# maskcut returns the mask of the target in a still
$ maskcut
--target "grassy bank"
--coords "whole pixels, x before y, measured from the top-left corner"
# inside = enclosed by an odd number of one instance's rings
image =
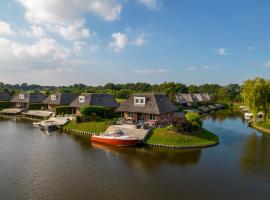
[[[152,144],[169,145],[183,147],[187,147],[197,145],[213,145],[218,143],[218,136],[204,129],[191,133],[177,133],[173,131],[166,128],[155,128],[149,135],[146,139],[146,142]]]
[[[265,121],[257,122],[254,124],[252,124],[253,128],[254,128],[264,133],[270,134],[270,120],[268,119]]]
[[[71,129],[77,131],[84,131],[97,133],[101,133],[105,132],[105,131],[108,127],[107,123],[105,123],[109,121],[103,120],[102,121],[88,122],[77,123],[74,121],[69,122],[68,124],[64,126],[64,128]]]

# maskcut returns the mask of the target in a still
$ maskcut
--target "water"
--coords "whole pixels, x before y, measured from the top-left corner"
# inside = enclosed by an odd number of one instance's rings
[[[221,113],[204,121],[204,127],[218,134],[220,138],[220,145],[200,150],[170,150],[139,148],[120,148],[91,144],[89,138],[78,136],[54,133],[48,135],[33,127],[29,122],[21,120],[0,120],[0,199],[109,199],[247,199],[270,199],[270,137],[247,127],[242,118],[235,114]]]

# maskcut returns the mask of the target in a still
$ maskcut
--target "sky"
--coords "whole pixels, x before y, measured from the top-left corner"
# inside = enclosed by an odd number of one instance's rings
[[[31,83],[47,85],[68,85],[76,83],[81,83],[89,85],[101,85],[110,82],[118,83],[139,82],[160,83],[166,81],[180,82],[188,85],[193,84],[216,83],[223,85],[231,83],[241,83],[245,80],[259,76],[269,79],[270,71],[270,29],[269,25],[270,15],[269,11],[270,5],[269,0],[158,0],[1,0],[0,13],[0,82],[11,83]]]

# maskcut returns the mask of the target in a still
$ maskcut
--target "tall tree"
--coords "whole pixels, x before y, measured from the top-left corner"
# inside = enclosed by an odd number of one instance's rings
[[[253,80],[248,80],[244,82],[241,95],[242,95],[244,101],[249,108],[251,112],[252,112],[254,116],[254,120],[256,121],[256,117],[259,111],[265,112],[264,113],[264,118],[265,120],[269,113],[270,99],[270,82],[269,80],[265,80],[261,78],[257,78]]]

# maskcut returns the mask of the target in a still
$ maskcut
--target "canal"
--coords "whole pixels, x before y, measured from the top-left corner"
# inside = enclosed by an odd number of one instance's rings
[[[92,199],[96,200],[101,199],[206,199],[247,199],[270,200],[270,136],[262,134],[248,127],[240,115],[226,112],[220,112],[204,120],[204,127],[217,134],[220,138],[220,144],[214,147],[199,150],[172,150],[141,148],[120,148],[91,144],[89,138],[81,136],[53,133],[48,135],[36,128],[33,128],[31,123],[23,120],[17,119],[0,120],[0,199]]]

